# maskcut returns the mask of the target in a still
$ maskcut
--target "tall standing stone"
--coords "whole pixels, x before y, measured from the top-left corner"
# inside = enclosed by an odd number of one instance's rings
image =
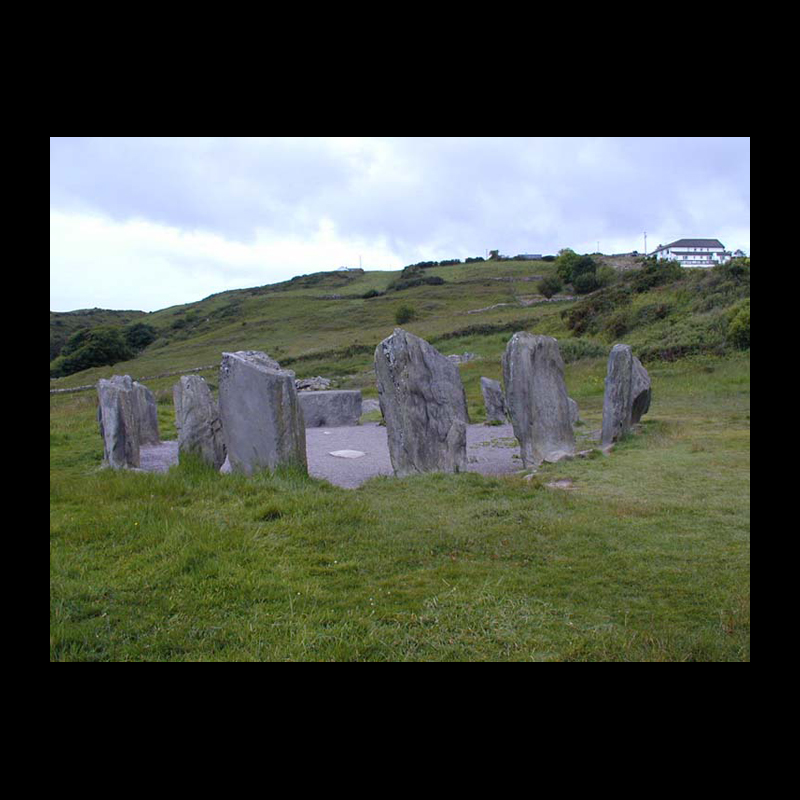
[[[197,375],[181,376],[179,383],[173,387],[173,396],[178,436],[179,458],[186,454],[194,454],[219,471],[225,459],[225,449],[218,407],[205,380]]]
[[[231,470],[249,475],[264,469],[273,470],[282,465],[295,465],[307,470],[305,427],[295,385],[295,372],[281,369],[276,361],[260,351],[240,351],[223,354],[220,370],[219,397],[219,409],[224,439]]]
[[[486,411],[487,422],[500,422],[505,423],[507,416],[503,389],[500,382],[486,377],[481,377],[480,382],[482,394]]]
[[[556,461],[575,454],[575,440],[571,422],[570,404],[564,379],[564,365],[556,338],[517,331],[511,338],[502,359],[506,404],[515,435],[519,441],[522,460],[524,467],[536,467],[544,461]]]
[[[134,395],[135,411],[139,432],[139,444],[148,445],[160,444],[160,436],[158,422],[157,404],[154,393],[143,384],[133,380],[132,384]]]
[[[99,379],[97,386],[99,404],[97,413],[100,431],[104,446],[104,464],[115,469],[130,468],[138,468],[140,464],[139,420],[137,414],[138,400],[132,379],[128,376],[115,376],[110,379]]]
[[[386,425],[390,459],[397,476],[428,472],[460,472],[466,469],[466,433],[469,420],[465,393],[458,366],[424,340],[397,327],[393,334],[379,344],[375,352],[375,366],[380,406]]]
[[[629,345],[615,344],[609,356],[605,385],[601,439],[601,447],[607,447],[624,436],[649,408],[651,393],[651,383],[647,371],[633,354]]]

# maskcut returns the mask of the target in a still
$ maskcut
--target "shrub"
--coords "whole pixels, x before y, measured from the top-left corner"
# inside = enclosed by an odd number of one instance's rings
[[[126,341],[120,328],[102,326],[91,329],[82,329],[70,338],[62,351],[62,355],[51,363],[50,377],[63,377],[93,367],[110,365],[132,358],[134,353]]]
[[[580,301],[570,308],[561,313],[562,318],[566,320],[566,325],[578,335],[599,332],[601,320],[604,315],[630,303],[632,294],[631,289],[624,285],[617,285],[603,289]]]
[[[397,308],[395,314],[395,320],[396,324],[401,325],[406,323],[416,318],[416,312],[413,306],[405,304]]]
[[[643,293],[654,287],[661,286],[681,280],[687,273],[677,261],[655,261],[649,261],[641,270],[632,270],[625,274],[624,280],[638,293]]]
[[[572,284],[577,294],[587,294],[600,288],[600,284],[594,271],[585,271],[572,278]]]
[[[591,256],[584,255],[575,260],[572,265],[572,278],[573,282],[577,278],[583,275],[588,274],[595,275],[597,270],[597,264]]]
[[[547,276],[537,283],[537,290],[548,299],[560,291],[563,287],[561,280],[555,276]]]
[[[590,255],[579,255],[567,247],[559,252],[559,256],[556,260],[556,268],[559,278],[565,283],[571,283],[577,293],[584,294],[594,291],[604,285],[597,277],[598,264]]]
[[[609,265],[602,265],[597,267],[596,272],[596,276],[599,287],[606,287],[611,285],[616,282],[618,274],[616,269]]]
[[[558,256],[555,261],[558,276],[564,283],[568,283],[572,282],[573,274],[573,266],[581,257],[568,247],[560,250]]]
[[[606,321],[603,328],[611,339],[617,339],[621,337],[631,329],[632,325],[631,317],[627,309],[622,309],[612,314]]]
[[[444,279],[438,276],[420,276],[414,273],[408,273],[412,276],[408,278],[401,278],[391,283],[387,288],[389,290],[398,291],[422,285],[441,285],[445,283]]]
[[[738,310],[733,315],[727,330],[727,340],[735,347],[739,349],[746,349],[750,348],[750,302],[748,300],[738,306]]]
[[[673,307],[668,303],[662,302],[642,306],[638,311],[636,317],[636,324],[650,324],[659,320],[665,319],[670,313]]]
[[[123,334],[126,342],[132,350],[137,351],[144,349],[157,338],[157,330],[151,325],[139,322],[129,326],[123,330]]]

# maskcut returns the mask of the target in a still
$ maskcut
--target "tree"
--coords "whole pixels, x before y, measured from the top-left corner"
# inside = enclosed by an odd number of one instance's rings
[[[129,326],[124,329],[124,335],[126,343],[135,351],[141,351],[157,338],[157,331],[153,326],[143,322],[139,322]]]
[[[135,354],[126,341],[120,328],[102,326],[90,329],[83,329],[72,335],[65,345],[60,356],[51,363],[50,377],[61,377],[93,367],[110,365],[132,358]]]
[[[587,293],[599,287],[599,282],[596,278],[597,264],[590,255],[580,255],[568,248],[563,248],[559,253],[556,263],[557,274],[564,283],[571,283],[578,293]]]
[[[571,283],[572,279],[572,272],[574,263],[581,257],[570,248],[562,248],[559,252],[555,262],[558,276],[565,283]]]

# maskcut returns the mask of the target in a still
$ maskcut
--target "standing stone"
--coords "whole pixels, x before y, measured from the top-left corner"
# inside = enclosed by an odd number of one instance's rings
[[[379,344],[375,352],[375,364],[380,406],[386,425],[390,459],[397,476],[428,472],[460,472],[466,469],[466,435],[468,420],[466,397],[458,367],[424,340],[397,327],[393,334]]]
[[[104,445],[104,464],[115,469],[130,468],[138,468],[140,464],[139,424],[137,417],[137,400],[132,379],[128,376],[115,376],[110,379],[100,379],[97,384],[98,398],[98,421]]]
[[[325,427],[353,426],[358,425],[362,411],[362,399],[360,390],[319,390],[315,391],[301,391],[298,396],[306,427]]]
[[[648,372],[643,366],[638,358],[633,356],[632,399],[632,405],[631,420],[632,424],[637,424],[645,413],[649,410],[651,399],[651,381]]]
[[[571,420],[570,406],[564,379],[564,364],[555,338],[518,331],[510,340],[502,359],[506,404],[515,434],[520,443],[522,462],[525,467],[536,467],[544,461],[555,461],[575,454],[575,441]]]
[[[307,470],[305,427],[296,389],[294,372],[280,368],[279,364],[264,353],[257,351],[240,351],[232,353],[223,353],[219,386],[219,410],[225,444],[231,471],[244,473],[248,475],[263,469],[273,470],[282,465],[295,465]]]
[[[487,422],[506,422],[506,409],[504,396],[502,387],[499,381],[493,380],[486,377],[481,377],[480,381],[481,389],[486,411]]]
[[[152,445],[160,443],[160,438],[156,398],[152,391],[138,381],[132,381],[134,395],[135,413],[139,430],[139,439],[140,445]]]
[[[222,426],[217,405],[205,380],[197,375],[181,376],[179,383],[173,387],[173,396],[178,437],[179,458],[186,454],[194,454],[219,471],[225,459],[225,447],[222,432]]]
[[[633,356],[630,345],[615,344],[610,353],[605,384],[601,441],[601,447],[607,447],[624,436],[649,408],[651,392],[650,377],[640,361]]]

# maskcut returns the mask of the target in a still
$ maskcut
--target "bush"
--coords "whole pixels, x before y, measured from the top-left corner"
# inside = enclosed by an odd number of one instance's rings
[[[671,304],[664,302],[659,302],[642,306],[638,311],[636,315],[636,324],[650,324],[668,317],[672,309]]]
[[[581,257],[568,247],[560,250],[558,256],[555,261],[558,277],[565,283],[571,283],[573,276],[573,266]]]
[[[634,291],[638,293],[643,293],[655,287],[664,285],[678,281],[685,277],[687,271],[676,261],[667,260],[663,261],[649,261],[641,270],[632,270],[625,274],[624,280],[631,285]]]
[[[597,270],[597,264],[591,256],[587,255],[579,255],[567,247],[559,252],[559,256],[556,260],[556,268],[558,276],[565,283],[571,283],[575,286],[575,281],[581,276],[587,274],[595,275]]]
[[[594,272],[587,271],[580,274],[573,278],[572,283],[575,292],[579,294],[587,294],[600,288],[600,284]]]
[[[123,334],[126,342],[133,351],[141,351],[157,338],[157,330],[151,325],[139,322],[129,326],[123,330]]]
[[[606,334],[612,339],[618,339],[630,330],[632,326],[631,316],[628,309],[622,309],[612,314],[606,321],[603,327]]]
[[[750,348],[750,303],[748,299],[738,307],[738,311],[734,313],[727,330],[727,340],[735,347],[739,349],[746,349]]]
[[[110,365],[132,358],[135,354],[126,341],[120,328],[106,327],[99,327],[91,329],[81,329],[69,339],[60,356],[51,363],[50,377],[63,377],[93,367]]]
[[[557,293],[562,290],[563,286],[561,280],[555,276],[547,276],[537,283],[537,290],[548,299]]]
[[[388,285],[387,290],[398,291],[423,285],[441,285],[445,283],[444,279],[438,276],[419,276],[411,273],[411,277],[405,279],[401,278]]]
[[[601,322],[605,315],[631,303],[631,290],[626,286],[618,284],[598,292],[578,302],[572,307],[562,312],[562,318],[566,320],[567,326],[579,336],[585,333],[599,333]]]
[[[396,324],[401,325],[411,321],[416,318],[416,312],[413,306],[405,304],[397,308],[395,314],[395,320]]]
[[[616,269],[609,265],[602,265],[597,267],[595,275],[596,274],[598,285],[603,288],[611,285],[617,281],[618,274]]]

